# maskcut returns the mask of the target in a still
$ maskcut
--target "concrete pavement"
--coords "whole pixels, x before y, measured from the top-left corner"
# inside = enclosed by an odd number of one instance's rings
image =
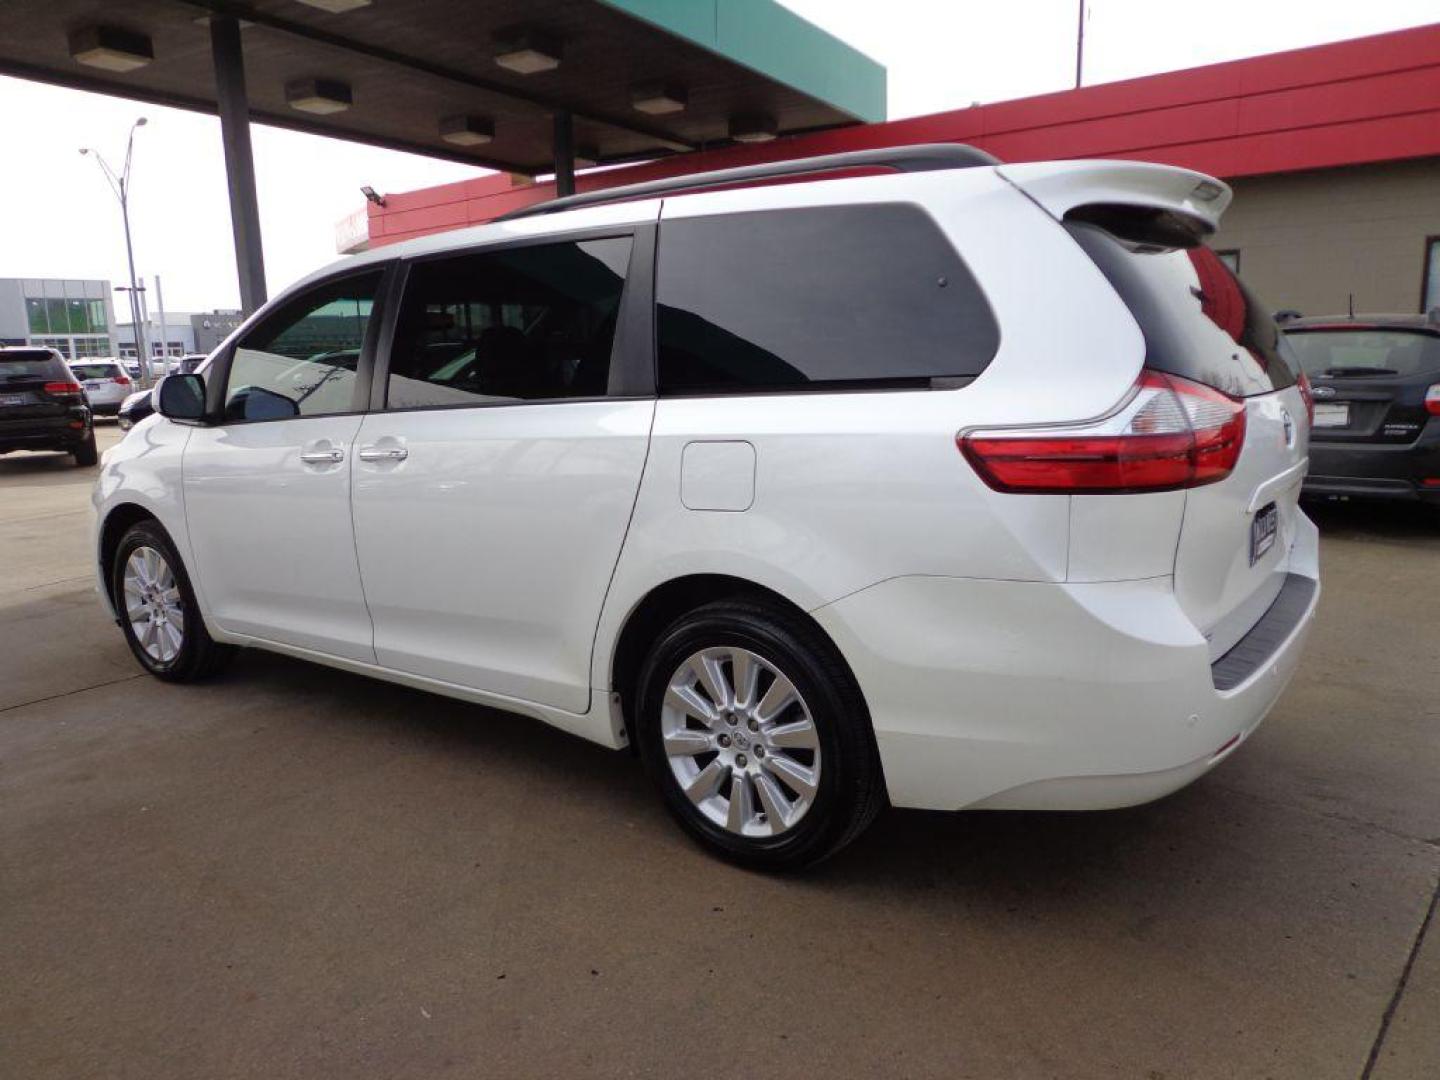
[[[1188,790],[1152,806],[1094,815],[888,812],[854,847],[812,873],[776,879],[738,871],[695,850],[668,821],[634,761],[517,718],[259,653],[247,653],[223,679],[202,687],[170,687],[142,675],[89,591],[88,471],[33,455],[0,459],[0,1073],[14,1078],[656,1076],[1233,1077],[1440,1077],[1440,927],[1422,933],[1440,882],[1440,623],[1440,519],[1397,508],[1323,509],[1325,597],[1302,671],[1268,722],[1236,757]]]

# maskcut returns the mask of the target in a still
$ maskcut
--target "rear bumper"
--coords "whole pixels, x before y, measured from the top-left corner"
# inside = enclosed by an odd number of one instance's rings
[[[1234,752],[1267,714],[1293,675],[1312,623],[1319,592],[1316,531],[1303,515],[1287,569],[1304,582],[1304,600],[1237,681],[1226,681],[1212,666],[1205,638],[1180,608],[1169,577],[1119,582],[1056,584],[927,577],[894,578],[814,611],[854,669],[869,706],[890,797],[896,806],[928,808],[1099,809],[1143,803],[1177,790]]]
[[[1414,442],[1401,444],[1371,443],[1331,443],[1312,441],[1310,445],[1310,470],[1304,483],[1303,494],[1309,496],[1336,496],[1440,502],[1440,422],[1432,419]],[[1426,485],[1426,479],[1436,480],[1435,484]]]
[[[88,438],[90,429],[90,413],[84,409],[74,409],[61,416],[0,420],[0,452],[27,450],[66,449],[82,443]]]

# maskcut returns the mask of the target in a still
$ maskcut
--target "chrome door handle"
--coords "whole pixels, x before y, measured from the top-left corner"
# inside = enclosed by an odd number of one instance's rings
[[[360,460],[367,462],[373,462],[404,461],[408,456],[408,450],[402,447],[380,447],[371,445],[361,448],[358,453]]]
[[[305,451],[300,454],[300,461],[309,464],[323,464],[338,463],[344,460],[344,449],[336,448],[328,450]]]

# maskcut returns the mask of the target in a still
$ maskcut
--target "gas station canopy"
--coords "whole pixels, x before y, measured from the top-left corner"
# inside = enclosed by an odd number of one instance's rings
[[[257,0],[242,4],[203,0],[9,0],[0,6],[0,73],[204,112],[217,112],[217,59],[209,25],[217,16],[233,18],[239,27],[248,117],[254,121],[526,174],[557,172],[557,116],[569,117],[572,155],[584,164],[616,162],[885,118],[885,71],[880,65],[769,0]]]

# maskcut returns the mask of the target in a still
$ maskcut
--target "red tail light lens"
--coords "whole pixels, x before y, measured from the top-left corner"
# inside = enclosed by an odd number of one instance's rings
[[[1198,383],[1146,369],[1142,374],[1131,399],[1116,415],[1095,425],[1061,432],[978,432],[960,438],[960,449],[984,481],[996,491],[1011,492],[1081,494],[1162,491],[1199,486],[1221,480],[1233,470],[1245,440],[1245,404]]]
[[[131,385],[131,379],[127,376],[123,374],[112,377],[112,380],[116,385],[127,386]]]
[[[69,381],[53,381],[44,384],[44,392],[48,395],[54,397],[82,397],[82,388],[77,382]]]
[[[1430,386],[1427,390],[1424,400],[1425,407],[1428,413],[1432,415],[1440,415],[1440,384]]]
[[[1312,387],[1307,375],[1302,372],[1297,381],[1297,385],[1305,405],[1308,421],[1313,427],[1315,406]]]

